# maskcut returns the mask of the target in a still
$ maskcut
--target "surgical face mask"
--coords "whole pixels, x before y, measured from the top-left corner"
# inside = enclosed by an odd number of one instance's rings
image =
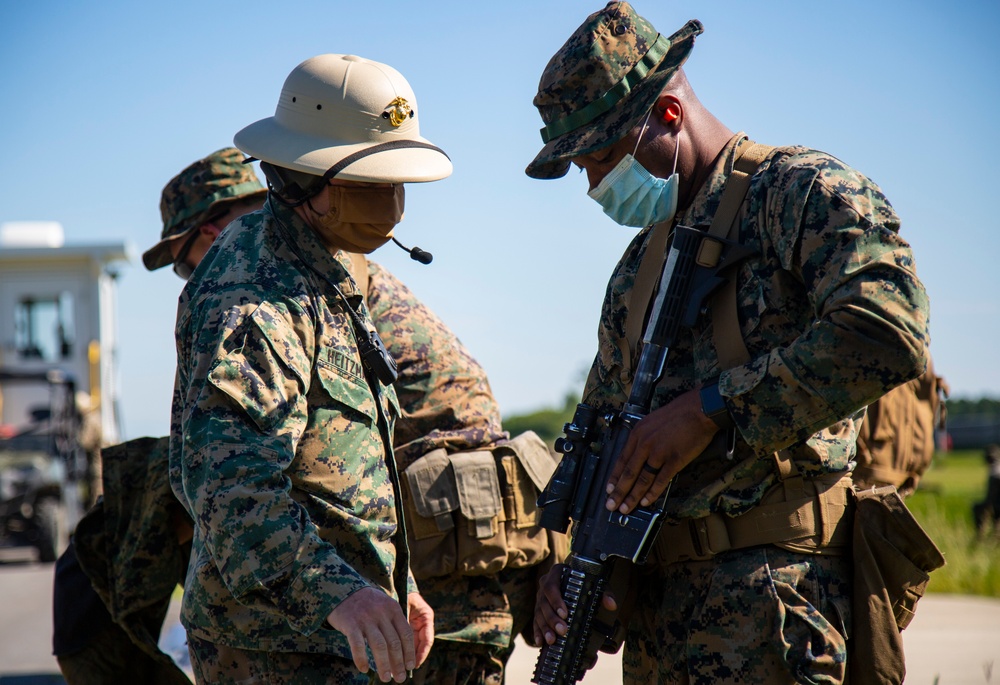
[[[641,228],[652,224],[672,221],[677,209],[679,185],[679,178],[676,170],[679,145],[675,146],[674,172],[666,179],[658,178],[649,173],[634,157],[649,117],[648,113],[633,153],[625,156],[601,181],[588,195],[600,204],[607,215],[620,225]]]
[[[329,185],[326,190],[330,203],[330,210],[318,218],[316,229],[320,237],[328,246],[353,252],[368,254],[392,239],[394,227],[402,220],[405,196],[403,184],[395,184],[387,187],[369,186],[351,186]]]

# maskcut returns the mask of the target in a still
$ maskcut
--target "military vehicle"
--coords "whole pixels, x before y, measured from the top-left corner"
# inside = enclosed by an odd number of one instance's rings
[[[19,425],[0,424],[0,547],[27,546],[36,548],[40,562],[53,562],[67,545],[69,531],[81,515],[81,485],[87,469],[86,458],[78,439],[81,422],[75,403],[76,385],[71,377],[59,371],[37,372],[21,372],[0,368],[0,400],[24,389],[42,389],[45,401],[30,408],[27,422]]]

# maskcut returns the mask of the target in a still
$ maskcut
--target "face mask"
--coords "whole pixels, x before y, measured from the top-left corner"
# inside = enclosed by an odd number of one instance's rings
[[[633,154],[627,154],[601,181],[588,195],[600,204],[607,215],[620,225],[641,228],[652,224],[671,222],[677,210],[679,178],[676,172],[678,144],[675,148],[674,170],[668,179],[654,177],[634,157],[649,117],[648,113]]]
[[[317,232],[325,244],[332,247],[358,253],[369,254],[392,238],[394,227],[402,220],[405,196],[403,183],[387,187],[329,185],[326,190],[330,203],[330,211],[317,218]]]

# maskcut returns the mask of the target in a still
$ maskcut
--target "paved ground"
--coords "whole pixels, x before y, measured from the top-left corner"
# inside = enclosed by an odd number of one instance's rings
[[[906,685],[979,685],[992,683],[995,668],[995,681],[1000,683],[1000,600],[931,594],[921,601],[915,619],[904,635],[908,674]],[[0,685],[37,685],[62,683],[55,660],[51,655],[51,594],[53,565],[14,560],[9,557],[5,564],[0,558]],[[537,652],[521,643],[509,666],[507,685],[520,685],[529,683]],[[586,685],[620,685],[620,656],[604,655],[598,665],[582,682]],[[168,630],[164,642],[176,645],[181,636],[175,630]]]

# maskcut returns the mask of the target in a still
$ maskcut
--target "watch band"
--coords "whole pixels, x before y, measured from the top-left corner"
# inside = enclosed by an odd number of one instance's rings
[[[724,398],[719,391],[717,379],[705,385],[699,390],[702,412],[709,418],[721,429],[730,429],[735,427],[735,423],[730,414]]]

